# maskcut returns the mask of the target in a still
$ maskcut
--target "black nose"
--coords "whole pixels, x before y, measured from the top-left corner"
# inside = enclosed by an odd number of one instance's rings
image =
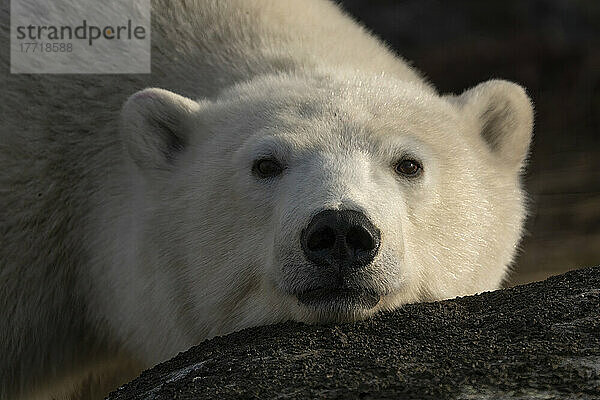
[[[352,210],[325,210],[314,216],[306,229],[302,231],[301,244],[307,258],[318,265],[323,266],[331,266],[342,269],[349,268],[359,268],[368,265],[374,258],[379,250],[381,238],[378,230],[363,213]]]

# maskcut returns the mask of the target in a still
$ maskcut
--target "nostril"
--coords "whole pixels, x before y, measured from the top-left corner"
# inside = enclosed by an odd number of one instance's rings
[[[324,227],[316,231],[311,234],[308,239],[306,245],[309,250],[314,252],[318,251],[331,249],[335,246],[336,236],[335,232],[332,228],[328,227]]]
[[[370,232],[362,227],[358,226],[352,226],[348,231],[346,237],[346,243],[349,248],[354,251],[355,254],[362,252],[368,252],[374,249],[376,246],[375,240]]]

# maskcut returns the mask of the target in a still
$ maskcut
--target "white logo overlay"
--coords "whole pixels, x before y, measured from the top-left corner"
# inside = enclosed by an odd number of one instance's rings
[[[11,73],[53,73],[57,74],[82,73],[114,74],[121,73],[150,73],[150,45],[151,41],[150,22],[151,0],[113,0],[106,2],[92,0],[11,0],[11,29],[10,33],[11,59]]]

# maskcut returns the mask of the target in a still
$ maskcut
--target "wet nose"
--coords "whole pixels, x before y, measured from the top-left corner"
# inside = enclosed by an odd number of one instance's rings
[[[323,210],[313,217],[307,228],[302,231],[301,238],[301,244],[306,257],[311,261],[320,266],[330,266],[338,268],[363,268],[373,261],[379,249],[381,240],[380,232],[362,212],[351,210]]]

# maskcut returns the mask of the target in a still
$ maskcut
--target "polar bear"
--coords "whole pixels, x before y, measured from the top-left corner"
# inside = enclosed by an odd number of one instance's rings
[[[412,302],[444,299],[498,288],[511,264],[522,233],[526,202],[520,181],[532,134],[533,107],[523,88],[513,83],[492,79],[458,95],[442,95],[417,72],[331,2],[323,0],[187,0],[153,2],[152,41],[152,75],[10,75],[7,54],[2,52],[2,107],[0,151],[0,319],[0,398],[45,396],[50,389],[67,398],[91,396],[95,384],[107,391],[136,373],[210,337],[258,325],[294,320],[312,323],[356,320]],[[111,367],[122,373],[114,381],[105,376]],[[3,26],[9,26],[6,4],[2,11]]]

